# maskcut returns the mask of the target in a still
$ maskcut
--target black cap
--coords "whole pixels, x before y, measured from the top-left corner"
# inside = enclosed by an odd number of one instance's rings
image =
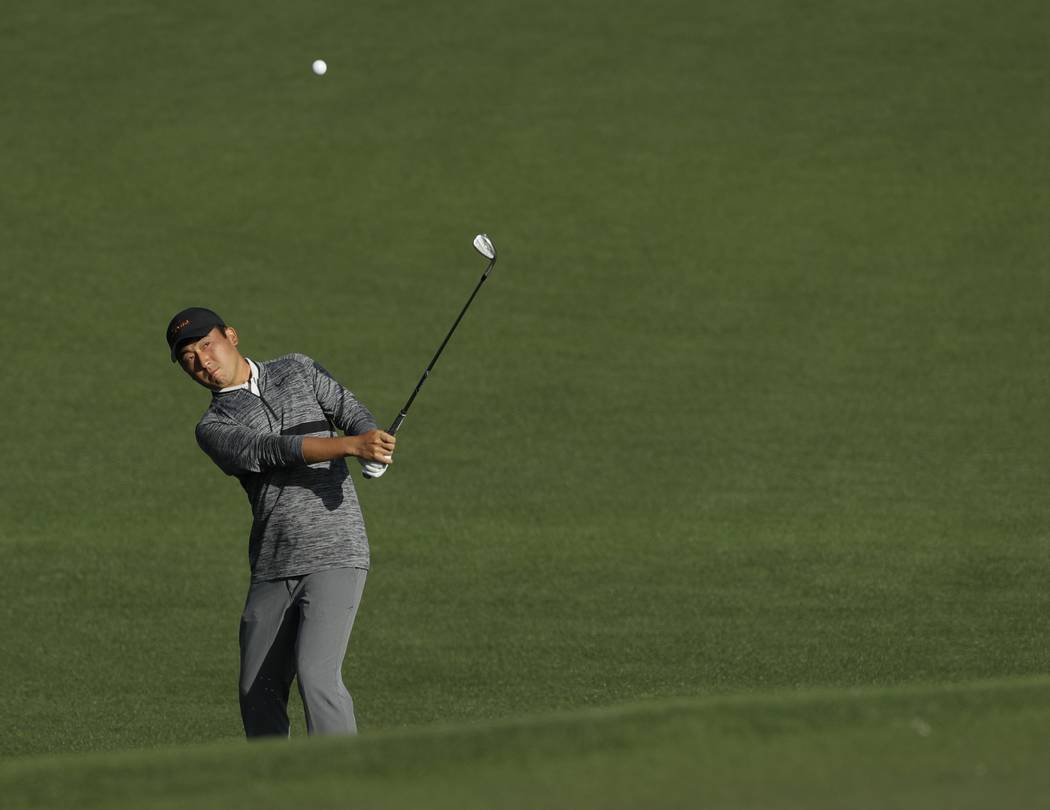
[[[198,340],[209,334],[214,327],[225,328],[225,324],[218,314],[209,309],[197,307],[190,307],[179,312],[170,320],[166,333],[167,341],[170,349],[172,362],[176,362],[178,349],[185,343]]]

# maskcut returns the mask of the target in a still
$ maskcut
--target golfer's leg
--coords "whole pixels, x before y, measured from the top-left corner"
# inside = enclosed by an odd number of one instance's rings
[[[289,736],[287,704],[291,682],[295,674],[295,635],[299,618],[291,597],[292,580],[276,580],[251,584],[240,626],[240,705],[246,737],[277,735]]]
[[[304,577],[300,600],[300,622],[296,657],[299,689],[303,700],[309,734],[355,734],[357,730],[353,701],[342,680],[341,669],[367,574],[364,569],[344,568],[315,573]]]

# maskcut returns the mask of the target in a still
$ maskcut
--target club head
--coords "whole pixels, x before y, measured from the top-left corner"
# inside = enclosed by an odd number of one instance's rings
[[[478,234],[474,239],[473,244],[476,250],[483,256],[491,261],[495,261],[496,257],[496,251],[492,242],[486,234]]]

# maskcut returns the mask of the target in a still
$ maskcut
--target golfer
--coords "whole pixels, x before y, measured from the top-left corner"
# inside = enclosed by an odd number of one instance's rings
[[[353,455],[363,462],[392,463],[395,437],[378,429],[372,415],[355,397],[309,357],[296,353],[258,364],[240,354],[238,333],[211,310],[194,307],[174,315],[165,333],[172,357],[192,379],[212,392],[211,403],[196,427],[197,443],[225,474],[238,477],[254,513],[249,545],[251,581],[240,626],[240,708],[246,736],[289,735],[287,704],[292,679],[297,677],[309,734],[356,734],[353,702],[340,673],[369,566],[369,548],[359,503],[344,457]]]

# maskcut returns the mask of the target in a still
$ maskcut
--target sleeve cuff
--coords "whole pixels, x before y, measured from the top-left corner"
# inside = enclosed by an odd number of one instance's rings
[[[287,436],[282,438],[287,440],[286,450],[289,464],[305,464],[306,462],[303,453],[303,445],[305,436],[297,435],[295,436]]]

